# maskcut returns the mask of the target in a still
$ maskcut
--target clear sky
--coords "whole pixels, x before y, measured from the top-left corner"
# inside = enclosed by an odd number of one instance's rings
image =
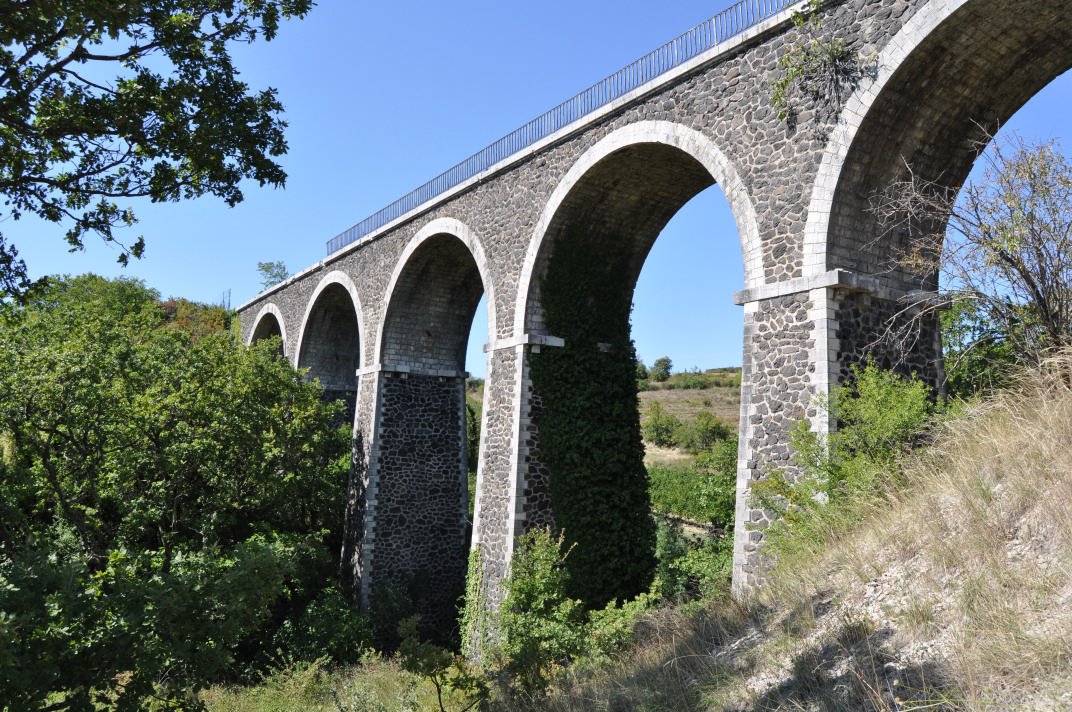
[[[25,220],[3,224],[3,232],[15,243],[34,275],[87,272],[140,277],[165,295],[219,303],[228,293],[235,306],[261,291],[256,262],[281,259],[293,273],[324,257],[326,240],[508,132],[730,4],[727,0],[605,3],[592,0],[547,0],[541,3],[505,3],[488,0],[458,0],[454,2],[360,3],[343,0],[323,0],[305,20],[284,24],[276,41],[235,48],[236,61],[246,81],[255,88],[276,87],[287,110],[289,153],[281,160],[289,176],[285,190],[247,186],[245,202],[232,209],[216,199],[160,205],[134,205],[142,222],[129,231],[130,242],[141,233],[147,240],[146,256],[124,270],[115,264],[115,251],[90,238],[83,253],[67,254],[60,227]],[[678,369],[740,364],[742,315],[730,298],[742,285],[742,267],[735,226],[719,187],[712,187],[682,209],[655,244],[637,286],[633,323],[639,356],[647,363],[668,354]],[[1027,137],[1061,138],[1072,111],[1072,76],[1065,75],[1036,97],[1011,123]],[[479,311],[471,338],[468,369],[483,376],[484,310]]]

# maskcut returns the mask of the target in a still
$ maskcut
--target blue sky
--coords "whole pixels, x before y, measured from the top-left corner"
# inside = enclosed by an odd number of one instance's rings
[[[36,275],[87,272],[140,277],[165,295],[218,303],[227,293],[235,306],[261,291],[256,262],[282,259],[293,273],[324,257],[324,241],[506,133],[730,4],[684,0],[655,4],[628,0],[609,6],[593,0],[551,0],[529,4],[468,0],[452,2],[365,3],[323,0],[304,21],[284,24],[276,41],[235,48],[236,61],[246,81],[255,88],[275,86],[286,108],[290,151],[281,161],[289,175],[285,190],[247,186],[245,202],[232,209],[214,198],[167,205],[134,205],[141,220],[128,237],[146,236],[147,256],[124,270],[115,264],[115,251],[90,239],[84,252],[68,254],[59,228],[25,219],[2,226]],[[647,363],[668,354],[678,369],[740,364],[742,312],[730,299],[743,283],[736,228],[717,186],[697,196],[676,216],[653,247],[637,287],[633,322],[639,356]],[[1011,125],[1027,137],[1061,138],[1072,108],[1072,75],[1056,80],[1017,115]],[[468,369],[475,375],[483,375],[484,311],[479,312],[470,343]]]

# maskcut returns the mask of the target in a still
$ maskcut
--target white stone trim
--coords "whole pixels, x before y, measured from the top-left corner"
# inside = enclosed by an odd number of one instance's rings
[[[814,275],[794,278],[780,282],[760,285],[751,289],[742,290],[734,294],[734,303],[740,305],[828,288],[839,288],[870,293],[881,298],[892,300],[900,300],[920,294],[930,294],[916,290],[897,289],[889,287],[881,276],[859,273],[843,269],[833,269]]]
[[[519,336],[513,336],[492,341],[484,346],[484,351],[488,353],[499,350],[508,349],[512,349],[522,345],[561,347],[565,346],[565,342],[564,338],[546,335],[526,333]]]
[[[676,147],[702,164],[723,191],[730,204],[741,240],[746,286],[751,287],[760,284],[763,278],[763,257],[756,214],[747,190],[733,164],[711,139],[694,129],[670,121],[638,121],[613,131],[586,151],[572,166],[556,187],[543,211],[530,240],[520,276],[515,308],[514,335],[520,339],[530,327],[526,322],[529,297],[534,271],[550,225],[563,202],[574,188],[595,165],[613,153],[632,145],[656,143]]]
[[[254,319],[248,336],[245,343],[248,346],[252,345],[254,336],[261,321],[268,314],[272,314],[276,319],[280,329],[284,355],[286,354],[287,336],[285,322],[281,310],[274,303],[270,302],[263,305]]]
[[[398,281],[417,249],[427,240],[438,235],[450,235],[463,243],[471,254],[478,269],[486,297],[488,317],[488,334],[496,334],[497,319],[496,315],[495,286],[490,277],[486,255],[482,241],[477,234],[464,223],[454,218],[438,218],[424,225],[409,241],[396,262],[393,272],[384,295],[373,362],[381,363],[388,316],[390,307]]]
[[[736,599],[746,595],[748,589],[744,574],[744,568],[750,556],[745,547],[749,541],[749,522],[752,509],[751,501],[752,472],[749,465],[753,455],[751,443],[755,427],[751,422],[751,416],[755,414],[755,407],[752,403],[752,385],[749,377],[745,377],[746,372],[750,375],[756,363],[755,355],[751,353],[753,331],[755,327],[754,320],[760,306],[756,300],[743,303],[744,328],[740,417],[739,422],[737,472],[735,488],[735,501],[733,553],[731,592]]]
[[[324,289],[333,284],[338,284],[345,288],[352,300],[357,320],[358,336],[358,349],[359,367],[362,362],[365,342],[364,317],[360,299],[356,286],[349,276],[345,272],[338,270],[333,270],[322,278],[308,301],[302,321],[298,339],[291,361],[296,368],[300,366],[299,361],[301,353],[301,349],[312,311]]]
[[[442,369],[421,369],[406,365],[398,365],[387,363],[378,363],[358,370],[357,375],[362,376],[379,373],[438,377],[445,378],[468,378],[470,374],[465,371]]]
[[[829,234],[831,213],[846,158],[859,130],[865,121],[877,98],[881,95],[887,84],[911,53],[941,24],[960,8],[972,0],[933,0],[917,11],[884,48],[877,61],[877,75],[874,80],[859,87],[848,100],[823,154],[812,191],[802,250],[804,276],[819,275],[828,269]]]
[[[519,482],[521,474],[521,468],[528,455],[528,449],[522,445],[523,439],[523,430],[528,424],[528,403],[523,401],[525,386],[527,379],[525,371],[525,348],[518,346],[515,353],[515,369],[512,422],[509,470],[509,499],[507,509],[509,520],[507,528],[507,539],[505,543],[505,569],[507,576],[517,538],[520,534],[521,524],[526,518],[522,507],[523,503],[519,495]]]

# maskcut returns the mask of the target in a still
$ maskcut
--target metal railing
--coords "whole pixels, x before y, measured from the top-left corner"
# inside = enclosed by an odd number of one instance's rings
[[[528,147],[732,37],[775,15],[799,0],[741,0],[735,4],[517,129],[328,241],[326,250],[329,255],[369,234],[417,207]]]

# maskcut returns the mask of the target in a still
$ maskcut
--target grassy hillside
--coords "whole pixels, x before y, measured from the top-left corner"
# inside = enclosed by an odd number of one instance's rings
[[[850,504],[828,518],[818,536],[793,540],[781,547],[767,587],[757,596],[737,603],[725,598],[696,613],[695,608],[661,608],[640,622],[633,647],[612,664],[578,665],[566,670],[547,695],[492,704],[491,709],[569,711],[606,710],[1072,710],[1072,447],[1072,361],[1025,382],[1021,389],[970,410],[940,426],[932,444],[912,455],[897,485]],[[428,683],[398,671],[391,663],[373,661],[360,668],[329,674],[310,669],[284,675],[252,693],[215,690],[209,698],[212,709],[414,709],[431,700]]]
[[[640,410],[642,418],[650,402],[658,402],[666,412],[683,420],[693,420],[699,411],[710,411],[737,430],[739,420],[741,368],[718,368],[696,373],[673,374],[665,383],[646,382],[648,390],[641,390],[639,394]]]
[[[639,392],[640,410],[642,418],[648,404],[653,401],[661,404],[667,412],[683,420],[693,420],[699,411],[710,411],[737,430],[739,420],[741,368],[737,367],[711,369],[698,373],[687,373],[675,374],[665,383],[642,382],[644,389]],[[482,403],[484,391],[484,379],[472,379],[469,386],[467,397],[478,403]]]
[[[824,536],[785,547],[767,588],[758,597],[739,603],[724,601],[702,615],[686,618],[670,609],[652,618],[639,630],[637,648],[625,661],[608,668],[575,674],[547,699],[531,702],[530,710],[672,709],[677,710],[917,710],[1072,709],[1072,447],[1072,391],[1068,386],[1072,364],[1065,362],[1055,375],[1027,380],[1022,388],[945,424],[932,446],[913,456],[904,485],[855,506],[829,522]]]

